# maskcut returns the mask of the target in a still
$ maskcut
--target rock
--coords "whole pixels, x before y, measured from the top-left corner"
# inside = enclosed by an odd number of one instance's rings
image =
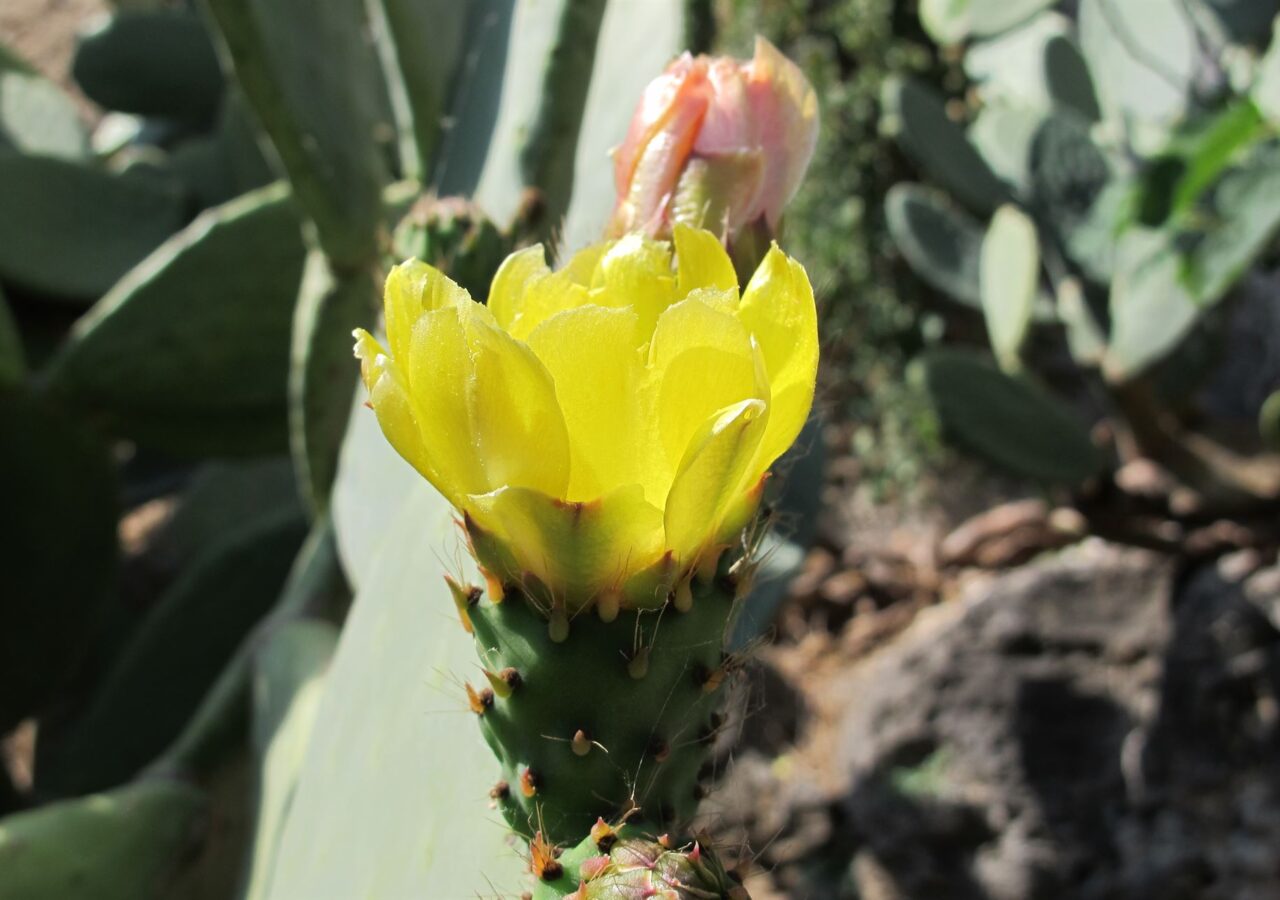
[[[939,558],[943,565],[1003,568],[1025,561],[1046,550],[1054,549],[1074,543],[1083,536],[1084,524],[1077,512],[1068,509],[1052,510],[1042,500],[1026,499],[1003,504],[972,517],[950,532],[939,547]]]
[[[969,581],[961,597],[919,610],[897,637],[854,653],[843,639],[831,651],[845,658],[795,667],[810,708],[793,750],[772,758],[753,749],[740,756],[707,813],[743,846],[750,846],[780,892],[792,897],[1035,900],[1257,900],[1280,897],[1280,635],[1274,619],[1280,568],[1260,557],[1232,559],[1177,573],[1171,558],[1091,539],[1010,572]]]

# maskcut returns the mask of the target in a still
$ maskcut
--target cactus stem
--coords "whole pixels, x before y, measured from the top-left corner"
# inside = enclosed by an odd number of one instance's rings
[[[557,607],[552,611],[548,625],[548,633],[550,640],[556,643],[562,643],[568,638],[569,632],[569,622],[564,610],[562,607]]]
[[[537,794],[541,778],[531,769],[526,767],[521,774],[520,779],[522,793],[527,798],[531,798]]]
[[[575,733],[571,741],[571,747],[574,754],[580,757],[586,756],[590,751],[592,745],[586,734],[582,729],[578,729]]]
[[[704,785],[700,783],[695,783],[693,790],[693,795],[695,800],[698,801],[705,799],[709,792],[708,788]]]
[[[465,683],[465,687],[468,699],[468,703],[471,710],[476,714],[481,716],[494,705],[494,692],[489,688],[485,688],[477,692],[470,683]]]
[[[603,592],[596,600],[596,611],[601,621],[607,624],[613,622],[619,614],[621,606],[621,593],[617,589],[611,588]]]
[[[666,741],[656,736],[654,736],[650,742],[649,749],[656,763],[661,764],[665,762],[670,758],[671,752],[671,747]]]
[[[675,609],[682,613],[687,613],[692,609],[693,603],[693,598],[692,591],[689,579],[685,578],[677,586],[672,596],[672,601]]]
[[[627,670],[630,677],[635,680],[643,679],[648,674],[649,660],[649,648],[645,647],[641,647],[635,653],[629,661],[627,666]]]

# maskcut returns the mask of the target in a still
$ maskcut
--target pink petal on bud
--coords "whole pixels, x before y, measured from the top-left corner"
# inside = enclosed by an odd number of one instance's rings
[[[783,209],[798,188],[815,150],[818,132],[818,110],[816,94],[801,70],[766,39],[757,36],[754,57],[749,66],[748,91],[759,127],[757,138],[768,162],[766,182],[760,204],[771,228],[776,228]]]
[[[669,83],[662,85],[660,93],[665,97],[670,91],[670,101],[658,118],[650,122],[635,142],[630,135],[615,157],[615,176],[621,186],[612,226],[615,236],[639,228],[652,235],[664,226],[666,207],[695,141],[710,100],[704,59],[694,59],[673,92]],[[647,90],[637,117],[652,105]],[[637,121],[633,118],[632,133],[637,131]]]

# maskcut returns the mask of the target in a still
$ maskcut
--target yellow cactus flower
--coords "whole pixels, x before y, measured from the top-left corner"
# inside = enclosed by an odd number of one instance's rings
[[[731,261],[715,235],[677,225],[672,245],[635,234],[585,249],[553,273],[539,245],[510,255],[493,278],[487,306],[476,302],[440,271],[414,260],[393,268],[385,289],[386,345],[357,329],[355,351],[375,414],[389,442],[462,513],[473,551],[496,583],[519,583],[542,602],[572,614],[594,604],[607,619],[621,607],[653,608],[699,567],[713,563],[755,514],[767,468],[793,443],[811,408],[818,355],[815,307],[811,287],[803,267],[773,246],[741,295]]]

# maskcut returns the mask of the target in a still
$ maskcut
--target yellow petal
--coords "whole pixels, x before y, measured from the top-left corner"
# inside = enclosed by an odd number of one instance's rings
[[[642,335],[651,333],[660,315],[676,298],[675,279],[672,274],[670,245],[664,242],[653,241],[636,234],[630,234],[618,241],[601,257],[593,279],[589,302],[599,305],[613,307],[631,306],[637,314]]]
[[[682,298],[687,297],[691,291],[700,288],[710,288],[737,293],[738,287],[737,277],[732,262],[719,239],[710,232],[677,222],[674,227],[673,237],[677,262],[677,295]]]
[[[577,284],[590,288],[602,258],[614,245],[614,241],[602,241],[588,246],[576,252],[564,266],[562,271],[567,275]]]
[[[414,324],[423,313],[442,308],[470,305],[472,301],[467,292],[437,269],[414,258],[394,267],[388,275],[384,290],[384,305],[388,343],[393,357],[399,361],[406,358]]]
[[[696,564],[700,553],[719,540],[726,513],[738,505],[746,475],[767,426],[768,410],[764,401],[750,398],[718,411],[703,423],[680,463],[665,506],[664,521],[667,547],[682,565]]]
[[[369,393],[369,403],[387,440],[399,454],[433,484],[440,480],[424,446],[417,416],[402,376],[397,367],[374,338],[361,328],[355,331],[357,341],[355,353],[361,360],[362,378]]]
[[[819,354],[816,311],[811,285],[802,266],[782,253],[775,244],[757,269],[743,295],[737,315],[756,340],[762,351],[770,387],[770,412],[768,429],[759,449],[757,465],[762,472],[794,442],[808,416],[812,402]]]
[[[551,272],[545,261],[545,251],[540,243],[513,253],[504,260],[495,274],[491,283],[487,304],[499,325],[508,330],[520,311],[523,296],[529,284],[536,279],[544,278]]]
[[[665,455],[666,466],[655,486],[663,497],[691,441],[711,416],[719,410],[748,399],[768,400],[768,388],[746,329],[735,317],[692,298],[671,306],[660,318],[650,348],[650,371],[652,398],[660,445]]]
[[[577,283],[573,275],[567,272],[551,272],[546,263],[542,245],[536,245],[508,256],[496,273],[490,289],[489,307],[497,324],[517,339],[524,339],[543,321],[557,312],[583,305],[588,301],[586,285]]]
[[[630,310],[589,305],[557,314],[544,322],[528,337],[529,346],[550,372],[570,438],[571,476],[567,500],[594,500],[619,485],[640,481],[646,455],[655,451],[641,417],[640,394],[645,362],[637,345],[637,316]]]
[[[484,495],[467,498],[467,506],[475,510],[480,525],[499,529],[522,572],[514,575],[532,574],[551,590],[556,599],[564,601],[570,614],[578,611],[605,589],[622,586],[630,573],[651,566],[662,554],[662,512],[645,501],[640,485],[627,485],[588,503],[567,502],[532,489],[506,487]]]
[[[481,462],[488,481],[486,492],[505,486],[529,487],[562,498],[569,484],[569,444],[564,419],[558,404],[551,375],[528,346],[476,315],[462,321],[472,368],[471,378],[465,382],[466,406],[469,417],[470,446],[466,446]]]
[[[411,334],[408,358],[399,364],[415,407],[427,455],[437,476],[432,483],[453,502],[462,495],[489,491],[491,487],[472,443],[472,423],[468,406],[467,387],[473,376],[473,366],[461,320],[467,313],[456,308],[442,308],[425,313],[418,319]]]

